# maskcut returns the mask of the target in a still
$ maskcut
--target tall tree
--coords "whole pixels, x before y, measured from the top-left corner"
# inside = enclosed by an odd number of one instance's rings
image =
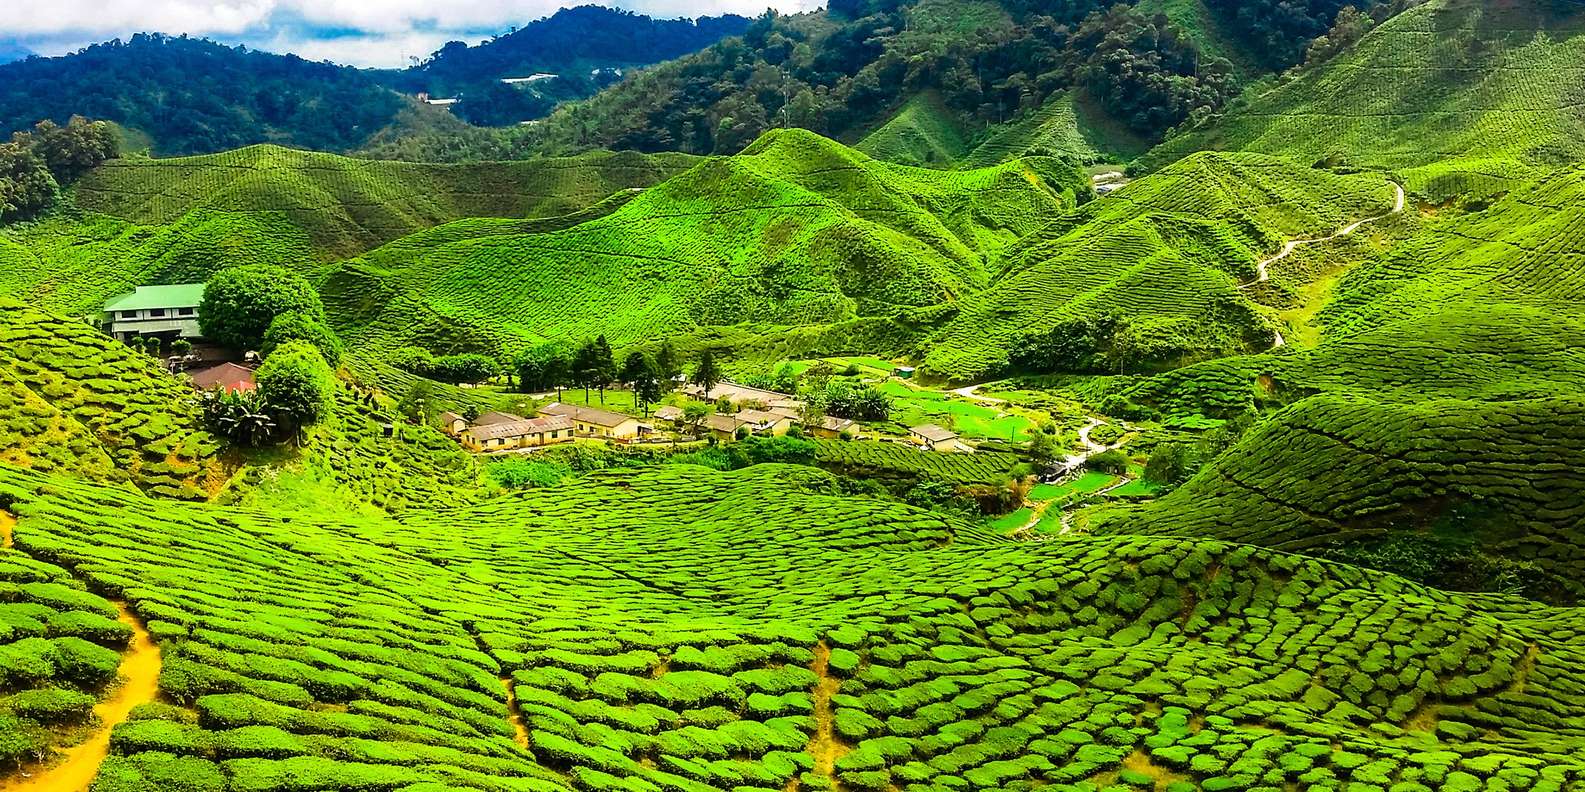
[[[692,378],[693,382],[703,387],[704,391],[703,396],[707,401],[710,397],[710,392],[722,381],[722,374],[716,362],[712,350],[706,349],[701,354]]]
[[[599,335],[592,346],[591,359],[591,374],[593,383],[599,390],[602,402],[604,401],[605,389],[616,380],[618,373],[613,351],[604,335]]]
[[[673,388],[677,376],[682,373],[680,362],[671,341],[663,341],[655,357],[656,368],[663,390],[668,391]]]

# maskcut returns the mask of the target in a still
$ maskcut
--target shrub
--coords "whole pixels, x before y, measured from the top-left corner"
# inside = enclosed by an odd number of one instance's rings
[[[343,353],[343,348],[340,340],[322,319],[300,311],[294,311],[278,315],[272,321],[263,336],[261,352],[267,357],[283,344],[294,341],[306,342],[317,348],[330,366],[339,366]]]
[[[47,724],[77,722],[87,718],[94,704],[94,698],[78,691],[50,688],[21,691],[0,702],[0,707],[24,718]]]
[[[257,389],[271,415],[283,426],[298,427],[316,422],[332,409],[335,386],[335,377],[322,355],[312,345],[295,340],[282,346],[261,366],[256,375]]]

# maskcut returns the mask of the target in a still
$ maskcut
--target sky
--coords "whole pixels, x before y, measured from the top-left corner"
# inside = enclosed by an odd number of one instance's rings
[[[93,43],[142,32],[183,33],[275,52],[290,52],[311,60],[326,60],[366,67],[400,67],[411,57],[423,58],[451,39],[472,43],[554,13],[558,8],[597,0],[26,0],[0,15],[0,55],[15,45],[42,55],[62,55]],[[769,7],[788,14],[822,7],[825,0],[598,0],[602,4],[666,18],[738,13],[752,17]]]

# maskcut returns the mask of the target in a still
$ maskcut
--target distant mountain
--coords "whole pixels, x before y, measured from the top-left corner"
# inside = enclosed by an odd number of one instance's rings
[[[0,41],[0,136],[49,118],[63,122],[73,114],[117,122],[152,139],[154,153],[169,155],[211,153],[263,142],[344,153],[364,147],[376,133],[402,121],[398,112],[414,103],[400,93],[468,98],[451,109],[460,117],[482,125],[508,125],[545,116],[561,102],[586,97],[621,77],[622,70],[674,58],[746,29],[750,20],[735,16],[680,20],[657,20],[623,11],[591,6],[565,10],[473,48],[454,41],[418,67],[405,71],[370,71],[223,45],[204,39],[146,34],[92,46],[67,56],[6,63],[29,54]]]
[[[28,48],[14,42],[0,41],[0,64],[4,64],[24,59],[34,53]]]
[[[725,37],[743,34],[751,20],[737,15],[665,20],[601,6],[589,5],[566,9],[471,48],[459,40],[447,44],[423,64],[399,73],[390,84],[405,93],[464,98],[454,109],[464,119],[479,125],[501,126],[544,117],[560,102],[588,97],[621,78],[625,69],[670,60],[707,47]]]
[[[74,114],[115,122],[150,136],[156,154],[180,154],[219,151],[262,142],[275,142],[305,148],[344,150],[354,148],[391,122],[403,105],[402,98],[357,69],[217,44],[208,40],[140,33],[127,40],[98,44],[68,56],[31,59],[0,66],[0,136],[26,128],[47,117],[62,122]]]

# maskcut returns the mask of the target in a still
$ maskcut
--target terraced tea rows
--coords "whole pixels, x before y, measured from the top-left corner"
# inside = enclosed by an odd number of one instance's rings
[[[1127,160],[1143,152],[1146,146],[1119,124],[1111,122],[1093,107],[1089,98],[1066,92],[1051,98],[1040,108],[1026,117],[1009,123],[998,129],[961,159],[960,166],[966,168],[986,167],[1028,155],[1038,149],[1070,156],[1084,164]]]
[[[0,296],[0,421],[0,453],[6,461],[45,471],[72,473],[103,481],[130,481],[153,494],[187,499],[202,498],[216,473],[217,440],[198,428],[197,405],[187,387],[161,371],[155,359],[134,352],[85,325],[34,309]]]
[[[1275,319],[1239,293],[1238,283],[1254,279],[1257,257],[1289,239],[1312,236],[1391,209],[1393,188],[1377,175],[1341,176],[1265,156],[1198,154],[1066,215],[1021,241],[1004,256],[1003,272],[988,289],[965,298],[958,313],[928,347],[923,366],[931,373],[965,381],[1006,367],[1009,350],[1019,336],[1040,333],[1066,319],[1117,316],[1132,322],[1138,351],[1133,366],[1166,366],[1203,357],[1269,348],[1274,338]]]
[[[1585,157],[1585,124],[1573,86],[1585,60],[1585,18],[1576,6],[1531,0],[1496,5],[1468,0],[1434,0],[1393,17],[1332,61],[1305,69],[1294,79],[1247,96],[1222,119],[1168,142],[1149,158],[1159,164],[1202,149],[1230,149],[1278,154],[1309,162],[1331,159],[1368,167],[1406,170],[1410,187],[1438,202],[1466,189],[1488,194],[1498,189],[1491,180],[1510,188],[1536,175],[1535,166],[1559,165]]]
[[[112,160],[89,174],[75,189],[78,206],[142,225],[169,225],[196,211],[249,214],[261,211],[282,214],[292,225],[305,231],[322,257],[349,257],[431,226],[468,217],[548,217],[576,212],[624,189],[651,186],[691,167],[698,159],[682,154],[649,155],[601,152],[576,157],[520,162],[445,165],[366,160],[260,145],[214,155],[181,158]]]
[[[948,454],[925,452],[914,447],[892,443],[864,441],[820,440],[816,442],[816,462],[822,466],[861,479],[915,478],[937,480],[957,484],[992,484],[1008,480],[1021,460],[1017,455],[991,451],[983,451],[971,454]]]
[[[474,789],[906,789],[1282,788],[1567,789],[1585,779],[1585,732],[1571,715],[1585,686],[1584,613],[1500,597],[1464,598],[1353,569],[1247,547],[1184,539],[1098,538],[1017,546],[909,508],[826,494],[834,482],[816,471],[768,466],[730,474],[680,467],[602,476],[575,487],[536,492],[463,511],[344,521],[173,505],[0,468],[0,489],[18,511],[17,546],[128,598],[166,651],[162,702],[118,729],[98,789],[137,789],[179,777],[204,789],[379,789],[441,786]],[[523,730],[517,744],[502,675],[518,702]]]

